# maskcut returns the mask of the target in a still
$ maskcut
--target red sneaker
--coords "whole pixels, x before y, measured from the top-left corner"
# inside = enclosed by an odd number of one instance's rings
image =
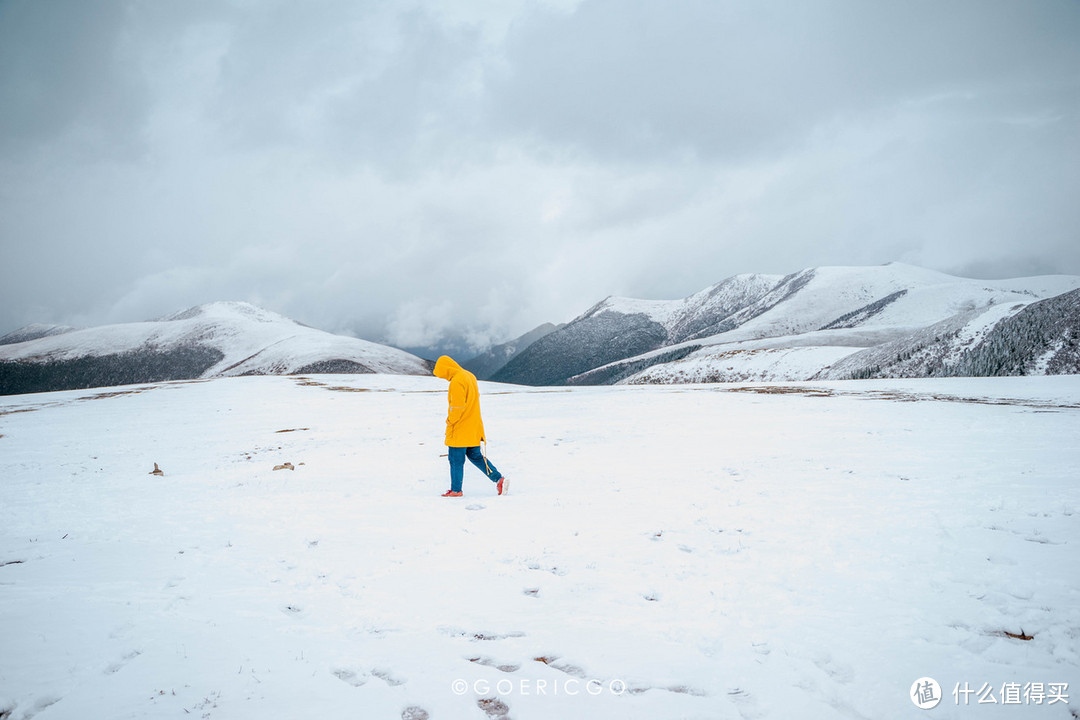
[[[508,493],[508,480],[504,475],[497,483],[497,491],[499,496],[501,496]]]
[[[460,492],[456,492],[451,490],[443,494],[442,493],[442,497],[462,497],[464,493]]]

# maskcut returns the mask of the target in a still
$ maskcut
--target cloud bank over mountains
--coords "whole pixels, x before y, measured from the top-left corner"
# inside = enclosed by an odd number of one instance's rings
[[[149,319],[177,308],[226,299],[247,300],[319,327],[414,348],[462,335],[478,349],[549,321],[566,321],[600,295],[677,298],[742,271],[785,274],[809,266],[903,261],[961,275],[993,277],[1079,272],[1080,184],[1080,6],[1073,2],[862,3],[573,1],[476,3],[350,2],[39,3],[15,0],[0,6],[0,332],[36,321],[80,325]]]

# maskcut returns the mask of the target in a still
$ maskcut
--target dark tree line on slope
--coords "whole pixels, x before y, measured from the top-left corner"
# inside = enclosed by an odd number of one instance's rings
[[[1029,305],[1016,314],[997,323],[976,346],[962,352],[956,362],[946,365],[949,347],[958,335],[959,329],[905,349],[889,360],[878,360],[852,372],[851,379],[866,379],[892,376],[902,364],[919,355],[923,355],[925,363],[922,375],[932,377],[971,377],[1040,374],[1080,374],[1080,289]]]
[[[1025,375],[1036,371],[1048,374],[1080,374],[1080,289],[1056,297],[1031,304],[1015,315],[1000,322],[991,330],[979,345],[964,353],[955,365],[942,369],[942,376],[988,376]],[[1045,369],[1036,367],[1039,359],[1047,359]]]

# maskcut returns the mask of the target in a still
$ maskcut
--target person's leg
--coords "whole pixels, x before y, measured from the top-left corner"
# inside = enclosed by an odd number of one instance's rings
[[[502,475],[489,460],[485,459],[479,446],[475,446],[465,449],[466,456],[474,465],[487,475],[492,482],[498,482],[502,477]]]
[[[451,492],[461,492],[463,483],[463,471],[466,454],[466,449],[459,447],[448,447],[448,455],[450,468],[451,488]]]

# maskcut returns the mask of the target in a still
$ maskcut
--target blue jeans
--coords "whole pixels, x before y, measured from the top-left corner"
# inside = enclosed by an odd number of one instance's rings
[[[502,478],[502,474],[489,461],[484,458],[479,446],[465,448],[461,447],[448,447],[451,482],[451,492],[461,492],[462,488],[465,458],[467,458],[489,478],[492,482],[496,482]]]

